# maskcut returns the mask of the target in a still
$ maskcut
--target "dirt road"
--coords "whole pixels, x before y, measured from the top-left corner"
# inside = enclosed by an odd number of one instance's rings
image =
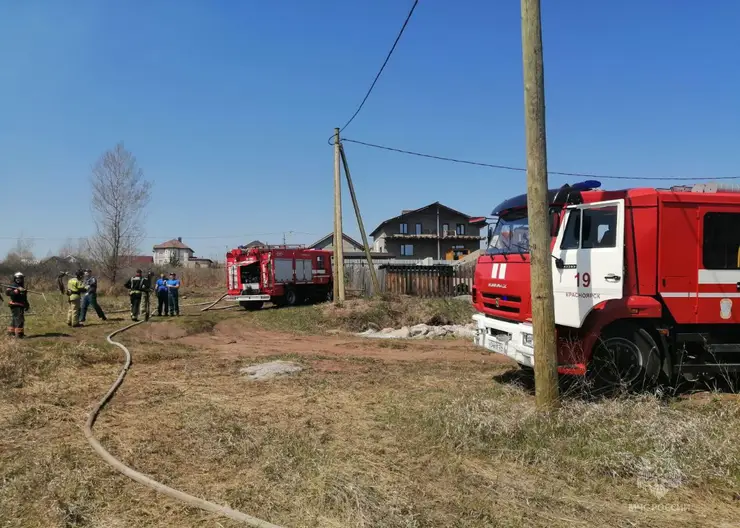
[[[279,355],[357,357],[364,357],[388,361],[444,361],[511,364],[515,364],[501,356],[485,352],[468,341],[459,339],[417,340],[371,339],[359,337],[351,334],[333,332],[322,335],[304,335],[261,330],[246,325],[238,318],[217,323],[212,333],[189,335],[183,327],[172,325],[155,325],[141,329],[150,339],[195,347],[205,352],[214,352],[227,357],[238,357],[242,356],[259,357]]]

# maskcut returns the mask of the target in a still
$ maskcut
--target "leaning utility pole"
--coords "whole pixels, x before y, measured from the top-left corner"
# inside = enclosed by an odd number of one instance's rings
[[[341,304],[345,299],[344,270],[343,245],[342,211],[341,200],[341,159],[339,133],[339,128],[335,128],[334,159],[334,235],[333,239],[334,255],[333,278],[333,296],[335,304]]]
[[[341,157],[351,197],[357,220],[366,257],[373,286],[373,292],[375,296],[380,294],[380,287],[373,261],[370,248],[361,215],[359,205],[354,188],[346,156],[343,148],[340,144],[340,149]]]
[[[536,405],[540,410],[551,410],[559,405],[557,362],[557,341],[554,311],[552,268],[552,260],[550,246],[547,160],[546,155],[546,141],[544,76],[540,0],[521,0],[522,35],[527,161],[527,198],[531,267],[532,314],[533,332]]]

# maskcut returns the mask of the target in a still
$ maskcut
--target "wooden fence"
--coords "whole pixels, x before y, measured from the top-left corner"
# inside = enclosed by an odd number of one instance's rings
[[[439,264],[427,265],[390,263],[375,266],[382,293],[386,293],[424,297],[451,297],[470,294],[472,290],[475,265],[463,265]],[[363,296],[374,295],[370,272],[366,263],[345,263],[345,286],[348,293]]]

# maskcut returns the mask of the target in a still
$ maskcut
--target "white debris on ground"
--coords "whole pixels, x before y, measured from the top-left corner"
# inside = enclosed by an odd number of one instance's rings
[[[257,381],[262,380],[266,380],[299,372],[303,370],[302,366],[295,363],[283,361],[273,361],[271,362],[254,365],[240,369],[240,374],[246,374],[248,379]]]
[[[426,339],[448,337],[456,337],[460,338],[473,339],[475,335],[475,323],[465,325],[445,325],[439,326],[420,324],[409,327],[405,326],[399,329],[387,328],[379,330],[370,329],[357,335],[369,338],[396,339]]]

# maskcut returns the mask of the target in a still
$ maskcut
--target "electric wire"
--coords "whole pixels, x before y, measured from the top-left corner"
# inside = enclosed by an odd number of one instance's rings
[[[188,494],[160,483],[122,463],[107,451],[94,436],[93,429],[96,420],[100,413],[121,385],[132,363],[132,354],[125,345],[112,339],[117,335],[145,322],[142,320],[123,327],[110,333],[105,339],[108,343],[121,349],[124,354],[124,362],[119,375],[102,399],[91,412],[84,427],[84,433],[87,440],[100,457],[119,472],[140,483],[156,491],[194,507],[220,515],[246,524],[258,528],[283,528],[279,526],[230,508]],[[200,311],[205,311],[211,308],[225,297],[224,295]]]
[[[356,140],[345,138],[341,138],[341,142],[352,143],[373,148],[421,157],[457,163],[497,169],[521,172],[527,172],[526,168],[513,166],[487,163],[460,159],[423,153]],[[625,176],[606,175],[590,173],[575,172],[551,171],[547,170],[549,175],[569,176],[581,178],[589,178],[623,180],[678,180],[695,181],[699,178],[691,177],[647,177]],[[739,180],[740,176],[733,176],[729,177],[720,177],[710,178],[713,180]]]
[[[394,42],[381,67],[357,109],[347,122],[340,128],[340,132],[347,128],[363,108],[390,59],[406,28],[417,5],[419,0],[415,0]],[[330,143],[334,135],[329,138]]]
[[[286,231],[284,232],[258,233],[249,233],[237,235],[201,236],[180,237],[189,240],[208,240],[235,239],[264,236],[273,236],[289,234],[294,235],[322,236],[318,233],[294,231]],[[15,236],[0,236],[0,240],[30,240],[69,241],[73,242],[87,239],[90,235],[86,236],[64,237],[37,237]],[[140,238],[145,240],[162,240],[167,237],[144,236]],[[135,238],[139,238],[135,236],[122,236],[123,239]]]

